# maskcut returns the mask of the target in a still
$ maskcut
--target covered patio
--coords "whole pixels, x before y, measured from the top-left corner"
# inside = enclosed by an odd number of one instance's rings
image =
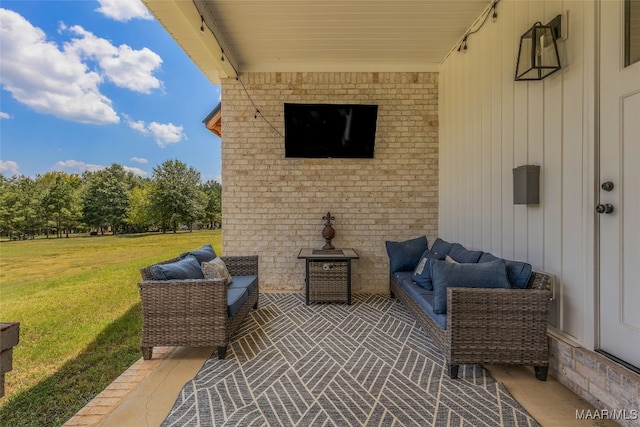
[[[109,387],[66,423],[65,426],[159,426],[170,411],[175,399],[185,383],[191,380],[214,350],[210,348],[195,349],[166,347],[158,350],[158,359],[151,361],[138,361]],[[596,418],[577,420],[577,413],[595,413],[595,408],[569,390],[553,378],[544,383],[536,380],[529,369],[521,367],[484,366],[494,378],[505,385],[509,391],[542,426],[600,426],[616,426],[616,422]]]
[[[352,271],[354,294],[387,294],[389,266],[384,247],[385,240],[401,241],[425,234],[431,243],[438,236],[509,259],[524,261],[556,278],[549,322],[550,381],[538,384],[525,368],[487,367],[542,425],[571,425],[583,404],[575,394],[598,409],[637,411],[640,406],[640,318],[633,302],[640,299],[637,261],[638,247],[621,236],[639,231],[627,218],[638,217],[637,176],[630,172],[640,157],[637,124],[640,62],[636,62],[640,17],[637,1],[488,0],[380,2],[347,1],[314,3],[281,1],[144,1],[148,8],[213,83],[221,84],[224,107],[222,114],[223,247],[226,255],[260,254],[260,292],[303,292],[305,267],[295,256],[301,248],[319,246],[323,213],[335,214],[336,246],[356,248],[360,256]],[[379,106],[374,158],[289,158],[284,154],[284,103],[325,104],[374,104]],[[562,69],[540,81],[514,81],[520,38],[536,22],[546,23],[559,15],[562,28],[557,40]],[[146,382],[169,393],[168,378],[179,378],[171,372],[192,356],[173,349],[126,399],[146,399]],[[513,168],[529,165],[541,167],[538,203],[514,204]],[[619,421],[624,425],[638,425],[638,418]],[[604,181],[615,182],[616,191],[606,190]],[[192,361],[194,369],[206,355],[200,354]],[[607,125],[621,122],[621,130]],[[184,372],[185,381],[195,372]]]

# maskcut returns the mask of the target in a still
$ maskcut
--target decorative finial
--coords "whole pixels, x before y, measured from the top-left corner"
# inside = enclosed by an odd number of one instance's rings
[[[325,226],[322,231],[322,236],[325,240],[325,244],[322,249],[325,250],[331,250],[335,249],[333,245],[332,246],[331,241],[335,236],[335,231],[332,226],[332,222],[336,218],[329,213],[331,212],[327,212],[326,216],[322,218],[325,222]]]

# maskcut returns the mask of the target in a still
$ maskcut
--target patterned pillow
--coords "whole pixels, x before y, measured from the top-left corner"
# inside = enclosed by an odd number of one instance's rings
[[[225,285],[229,285],[232,281],[232,278],[224,262],[220,257],[217,257],[212,260],[207,262],[202,262],[202,271],[205,279],[224,279]]]

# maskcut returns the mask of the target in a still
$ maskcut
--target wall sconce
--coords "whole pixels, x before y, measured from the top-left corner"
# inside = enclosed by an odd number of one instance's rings
[[[558,15],[551,21],[545,25],[537,22],[521,36],[516,68],[515,81],[525,80],[541,80],[561,69],[559,54],[556,39],[560,37],[561,31],[561,15]]]

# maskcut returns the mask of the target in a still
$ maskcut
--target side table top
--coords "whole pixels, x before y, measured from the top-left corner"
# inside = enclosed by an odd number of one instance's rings
[[[339,248],[331,250],[327,250],[310,248],[302,248],[299,253],[298,258],[299,259],[359,259],[359,256],[355,250],[351,248]]]

